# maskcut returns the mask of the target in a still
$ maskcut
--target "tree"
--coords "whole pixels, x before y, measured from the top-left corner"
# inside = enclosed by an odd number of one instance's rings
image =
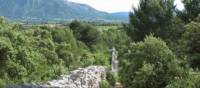
[[[199,72],[191,71],[187,71],[186,75],[187,73],[187,76],[183,78],[181,78],[175,77],[177,78],[169,83],[171,84],[169,84],[164,88],[199,88],[200,86],[199,81],[200,83],[200,77]]]
[[[59,43],[60,43],[64,42],[69,43],[73,45],[75,45],[76,41],[75,43],[76,40],[71,30],[69,29],[55,29],[57,30],[53,30],[51,34],[52,34],[53,41]]]
[[[175,78],[173,77],[180,77],[184,76],[183,73],[184,69],[183,68],[179,66],[180,62],[170,49],[168,47],[165,42],[164,42],[160,39],[150,36],[145,38],[144,42],[132,43],[129,47],[127,53],[124,54],[124,59],[121,64],[121,68],[122,67],[119,73],[122,81],[126,88],[163,88],[168,84]]]
[[[103,50],[108,49],[114,46],[118,48],[119,50],[120,48],[120,47],[129,43],[131,39],[130,38],[126,33],[127,32],[122,29],[116,28],[118,29],[110,29],[102,31],[101,34],[100,38],[98,38],[98,40],[94,46],[93,47],[98,49],[95,50],[99,51],[97,50]]]
[[[79,40],[83,42],[88,46],[90,46],[96,42],[100,35],[100,33],[96,28],[91,25],[84,23],[79,22],[75,20],[76,21],[74,21],[68,26],[71,28],[73,32],[75,37]]]
[[[200,0],[182,0],[184,4],[185,9],[182,11],[178,11],[178,16],[186,23],[188,23],[195,19],[197,16],[198,18],[198,16],[200,13]]]
[[[6,70],[5,69],[7,68],[9,61],[15,57],[15,54],[13,48],[9,39],[4,37],[0,37],[0,41],[1,39],[0,44],[0,77],[1,77],[5,74]]]
[[[200,68],[200,23],[198,22],[192,22],[188,24],[184,27],[185,29],[185,33],[181,36],[183,37],[182,41],[183,43],[181,44],[185,47],[182,47],[185,52],[184,55],[185,53],[188,57],[190,63],[192,67],[197,68],[197,67]]]
[[[135,8],[133,9],[134,11],[130,13],[130,30],[133,31],[132,38],[138,41],[142,40],[146,37],[145,36],[150,34],[151,33],[155,34],[155,36],[158,36],[162,38],[167,38],[168,33],[172,24],[172,20],[174,17],[174,10],[175,6],[173,5],[174,1],[174,0],[140,0],[140,3],[138,8],[136,10]]]

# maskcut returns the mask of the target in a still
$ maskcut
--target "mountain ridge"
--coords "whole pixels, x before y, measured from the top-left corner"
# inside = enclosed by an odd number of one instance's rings
[[[121,17],[113,15],[115,14],[110,14],[106,12],[100,11],[97,10],[88,5],[84,4],[77,3],[65,0],[0,0],[0,15],[3,16],[4,16],[12,20],[36,20],[40,21],[45,20],[47,21],[52,20],[70,20],[77,19],[93,21],[91,20],[113,21],[117,20],[122,21],[126,21],[127,19],[125,16],[123,20],[123,16]]]

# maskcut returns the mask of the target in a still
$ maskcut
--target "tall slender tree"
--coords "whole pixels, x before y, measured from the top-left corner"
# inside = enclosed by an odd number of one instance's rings
[[[133,36],[132,37],[136,40],[143,40],[145,36],[150,34],[151,33],[162,38],[163,37],[167,37],[167,32],[170,28],[171,23],[172,25],[172,20],[174,17],[174,11],[175,7],[173,3],[174,3],[174,0],[140,0],[140,3],[138,8],[133,8],[134,11],[130,13],[130,23],[131,27],[130,30],[134,32]]]

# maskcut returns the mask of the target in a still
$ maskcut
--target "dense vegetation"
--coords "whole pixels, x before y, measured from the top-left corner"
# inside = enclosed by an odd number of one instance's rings
[[[125,33],[118,29],[110,29],[107,31],[101,30],[89,24],[80,22],[78,21],[74,21],[67,27],[60,26],[52,27],[48,25],[36,25],[30,26],[15,24],[7,23],[3,17],[0,20],[0,55],[1,53],[0,60],[1,58],[0,67],[0,86],[11,84],[38,82],[44,82],[52,79],[62,74],[68,74],[69,71],[76,69],[80,67],[83,67],[91,65],[101,65],[105,66],[110,67],[110,54],[109,49],[114,44],[119,47],[126,44],[128,40],[119,39],[122,35],[124,39],[128,39]],[[113,35],[112,38],[108,36]]]
[[[0,20],[0,76],[0,86],[11,84],[35,82],[44,82],[54,78],[62,74],[68,74],[68,72],[74,69],[91,65],[102,65],[110,68],[110,63],[111,59],[109,49],[114,46],[116,47],[119,53],[120,66],[119,77],[117,77],[108,72],[106,80],[100,82],[101,88],[109,88],[115,85],[115,81],[120,81],[125,88],[200,88],[200,74],[199,70],[200,66],[200,13],[199,0],[183,0],[185,9],[182,11],[177,10],[174,5],[174,0],[141,0],[139,7],[130,13],[130,20],[129,24],[119,25],[112,27],[108,27],[108,29],[84,22],[81,22],[76,20],[69,24],[69,26],[58,26],[52,27],[48,25],[42,25],[31,26],[8,23],[2,18]]]
[[[132,40],[137,42],[132,43],[127,47],[125,48],[123,53],[121,57],[121,64],[120,77],[122,82],[126,88],[199,88],[200,76],[199,70],[200,66],[199,67],[200,61],[200,28],[200,18],[199,20],[200,14],[200,8],[199,4],[200,4],[199,0],[183,0],[184,5],[185,9],[182,11],[177,10],[174,5],[174,0],[141,0],[138,8],[133,10],[135,11],[130,14],[130,22],[128,27],[127,25],[127,33],[132,39]]]

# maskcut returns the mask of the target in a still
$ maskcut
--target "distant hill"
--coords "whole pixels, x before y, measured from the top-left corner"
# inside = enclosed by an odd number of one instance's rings
[[[0,16],[4,16],[12,20],[24,20],[48,21],[57,21],[79,19],[83,20],[96,21],[113,21],[117,20],[122,21],[126,21],[126,19],[128,19],[126,15],[120,15],[116,13],[112,14],[107,13],[105,12],[99,11],[89,6],[84,4],[80,4],[72,2],[65,0],[0,0]]]
[[[112,15],[120,17],[128,17],[129,16],[129,12],[118,12],[116,13],[112,13]]]
[[[129,12],[118,12],[117,13],[113,13],[110,15],[111,19],[114,19],[112,20],[116,19],[120,21],[128,21],[129,16]]]

